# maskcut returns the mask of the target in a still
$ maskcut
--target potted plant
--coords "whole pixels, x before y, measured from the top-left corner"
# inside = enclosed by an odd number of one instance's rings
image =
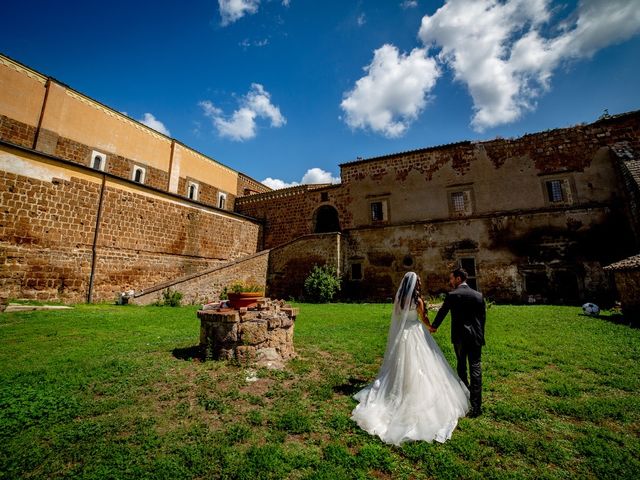
[[[228,304],[233,308],[239,309],[244,307],[249,308],[256,306],[258,299],[264,297],[264,286],[256,284],[241,282],[235,282],[227,287]]]

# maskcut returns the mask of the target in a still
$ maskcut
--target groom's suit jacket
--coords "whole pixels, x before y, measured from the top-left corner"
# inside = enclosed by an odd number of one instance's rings
[[[482,294],[472,289],[465,283],[448,293],[432,324],[437,329],[450,310],[451,312],[451,343],[458,344],[481,346],[485,344],[484,337],[484,331],[486,316],[486,310],[484,300]]]

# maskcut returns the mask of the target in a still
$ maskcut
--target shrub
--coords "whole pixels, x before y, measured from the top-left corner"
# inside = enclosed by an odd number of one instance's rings
[[[183,294],[176,290],[172,290],[168,288],[162,292],[163,300],[156,303],[159,306],[163,306],[180,307],[183,295]]]
[[[330,302],[340,290],[340,279],[334,267],[327,265],[320,267],[315,265],[306,279],[304,283],[304,289],[308,300],[315,302],[323,303]]]

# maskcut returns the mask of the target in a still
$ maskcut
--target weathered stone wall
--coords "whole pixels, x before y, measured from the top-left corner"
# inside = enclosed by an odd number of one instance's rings
[[[297,187],[239,199],[236,207],[238,211],[265,221],[264,246],[271,248],[313,232],[316,226],[315,214],[320,206],[329,205],[337,210],[345,247],[342,262],[346,276],[345,295],[350,298],[390,298],[405,270],[415,268],[426,276],[426,291],[431,294],[446,290],[448,269],[463,258],[473,258],[478,272],[478,287],[490,297],[504,301],[535,301],[576,302],[586,299],[609,302],[612,296],[611,285],[601,266],[636,252],[625,209],[621,186],[609,148],[620,143],[636,148],[640,137],[640,112],[632,112],[586,125],[528,135],[518,139],[456,144],[397,154],[341,165],[342,184],[326,188]],[[564,199],[558,203],[551,200],[547,181],[562,183]],[[453,209],[452,194],[465,191],[465,210],[459,213]],[[372,203],[384,204],[384,218],[372,220]],[[353,264],[360,264],[365,280],[351,280]],[[611,237],[617,239],[616,249],[610,247]]]
[[[497,170],[509,159],[525,159],[531,162],[538,173],[549,174],[561,171],[582,171],[589,166],[598,150],[617,142],[628,142],[637,149],[640,142],[640,112],[636,111],[604,119],[588,125],[580,125],[527,135],[516,139],[500,139],[484,142],[464,142],[395,154],[359,161],[341,164],[341,178],[343,184],[368,178],[379,180],[387,177],[402,181],[412,171],[418,172],[426,181],[430,181],[437,172],[447,165],[460,176],[465,176],[478,156],[485,156]]]
[[[242,218],[83,167],[3,144],[0,149],[0,298],[36,298],[42,300],[60,299],[75,302],[86,301],[94,251],[95,228],[99,224],[95,252],[94,301],[112,301],[119,291],[145,288],[167,280],[209,268],[255,253],[258,245],[260,225]]]
[[[623,270],[615,271],[615,281],[618,293],[619,299],[622,305],[623,315],[630,321],[636,325],[640,325],[640,269],[633,270]]]
[[[198,311],[197,315],[201,321],[200,345],[205,357],[223,360],[238,360],[242,365],[255,362],[257,366],[278,369],[284,368],[283,362],[296,356],[293,344],[294,322],[299,312],[297,308],[293,308],[282,301],[272,301],[268,299],[260,299],[256,307],[251,309],[243,308],[239,311],[226,309]]]
[[[625,199],[627,216],[635,238],[636,250],[640,250],[640,150],[633,151],[628,145],[619,145],[614,148],[615,160],[617,164],[624,192],[623,198]]]
[[[422,277],[424,294],[433,295],[448,291],[448,274],[463,259],[473,259],[476,269],[475,280],[480,291],[493,300],[523,302],[554,302],[575,303],[586,297],[592,301],[611,302],[612,296],[608,277],[601,268],[610,262],[617,253],[607,250],[611,238],[620,238],[629,234],[623,223],[612,220],[608,210],[591,208],[558,213],[542,211],[525,215],[508,215],[464,221],[423,222],[401,226],[351,229],[344,236],[344,297],[354,299],[382,300],[392,298],[403,275],[408,271],[415,271]],[[352,279],[353,264],[358,264],[363,278],[356,280]],[[527,278],[529,283],[535,279],[540,286],[527,285]]]
[[[264,248],[273,248],[291,241],[301,236],[315,232],[315,214],[320,207],[329,206],[336,210],[341,229],[350,223],[352,215],[348,207],[351,200],[348,196],[350,191],[336,186],[317,187],[309,185],[304,185],[236,199],[236,212],[261,220],[264,225]]]
[[[266,286],[269,251],[263,251],[236,261],[208,269],[200,270],[194,274],[179,278],[172,279],[171,281],[156,285],[142,292],[134,298],[134,303],[141,304],[150,304],[162,299],[162,294],[165,289],[169,288],[183,294],[183,303],[196,304],[205,304],[209,302],[218,300],[224,288],[238,281]]]
[[[314,265],[322,266],[326,264],[334,266],[339,274],[341,270],[341,235],[337,233],[327,233],[323,234],[312,234],[301,237],[293,241],[270,250],[267,280],[267,297],[287,299],[291,298],[302,298],[304,281],[309,274]]]

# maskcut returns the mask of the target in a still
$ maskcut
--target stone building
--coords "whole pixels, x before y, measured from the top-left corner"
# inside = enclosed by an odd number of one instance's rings
[[[290,272],[308,271],[312,263],[324,263],[317,254],[306,256],[301,251],[313,251],[314,233],[340,231],[340,240],[328,255],[345,277],[345,296],[354,299],[388,299],[407,270],[420,272],[428,294],[446,291],[448,270],[460,264],[472,275],[469,283],[497,301],[577,303],[586,299],[606,303],[612,300],[611,279],[602,267],[638,251],[638,178],[631,175],[640,149],[640,111],[600,119],[595,123],[533,134],[516,139],[457,143],[341,164],[341,185],[300,187],[243,197],[236,202],[236,211],[263,221],[265,249],[295,241],[290,258],[280,258],[279,267],[269,269],[271,287],[275,290]],[[305,249],[303,239],[311,245]]]
[[[527,135],[521,138],[450,144],[340,164],[340,185],[307,185],[272,191],[260,183],[64,85],[0,55],[0,299],[18,297],[75,301],[113,299],[117,292],[135,289],[141,302],[151,301],[168,285],[179,289],[193,302],[214,298],[231,278],[265,282],[272,297],[300,297],[303,281],[313,264],[332,264],[343,276],[345,298],[380,300],[390,298],[407,269],[421,274],[426,294],[445,292],[448,269],[460,264],[470,272],[472,285],[497,301],[577,303],[586,300],[607,304],[614,292],[612,278],[602,267],[640,252],[639,190],[640,112],[609,116],[590,124]]]
[[[56,81],[4,56],[0,56],[0,299],[14,298],[61,299],[66,301],[111,300],[121,291],[142,289],[174,278],[233,264],[237,272],[237,262],[260,250],[261,227],[259,222],[233,212],[236,198],[246,194],[269,191],[268,187]],[[256,270],[253,265],[246,274],[264,279],[264,268]]]

